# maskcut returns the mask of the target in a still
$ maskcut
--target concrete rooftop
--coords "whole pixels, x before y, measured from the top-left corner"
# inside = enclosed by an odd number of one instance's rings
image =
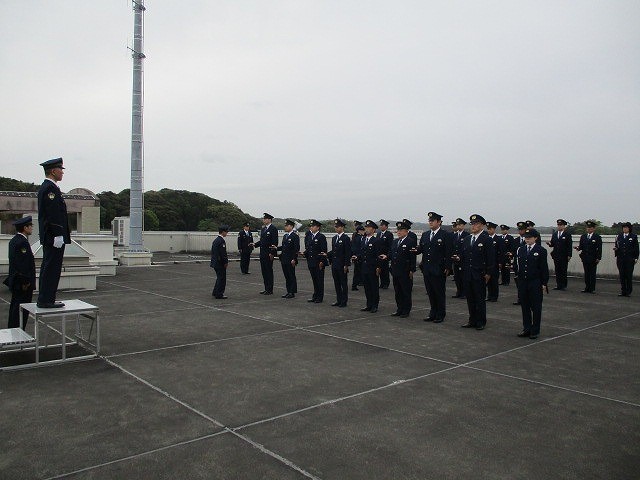
[[[466,320],[466,301],[448,298],[448,317],[442,325],[423,322],[428,304],[421,275],[416,275],[413,312],[408,320],[388,316],[395,310],[392,290],[381,291],[381,308],[377,314],[362,313],[364,291],[351,292],[348,309],[331,308],[334,297],[331,276],[327,271],[325,303],[307,304],[311,283],[307,268],[298,267],[299,295],[291,300],[280,299],[284,282],[279,264],[275,263],[276,295],[261,297],[262,284],[258,262],[251,262],[251,276],[240,275],[238,263],[230,264],[226,301],[211,298],[214,273],[207,263],[173,263],[187,257],[155,258],[169,261],[150,267],[119,268],[116,277],[100,277],[96,292],[67,292],[58,299],[78,298],[100,307],[103,350],[99,359],[35,369],[0,373],[1,436],[0,475],[2,479],[64,478],[85,479],[267,479],[638,479],[640,473],[640,289],[630,298],[618,298],[618,282],[598,280],[597,295],[581,294],[582,279],[570,279],[568,292],[554,292],[545,297],[541,338],[536,341],[515,337],[521,329],[520,308],[514,305],[516,286],[501,287],[499,303],[488,303],[488,326],[484,332],[459,328]],[[2,365],[29,360],[31,353],[1,354]],[[0,298],[7,303],[10,297],[4,288]]]

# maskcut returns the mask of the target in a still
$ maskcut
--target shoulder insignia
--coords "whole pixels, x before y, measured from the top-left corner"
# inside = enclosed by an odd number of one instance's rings
[[[51,200],[53,200],[55,198],[55,194],[52,192],[48,194],[48,198]]]
[[[24,248],[21,248],[21,253],[24,254],[27,252],[26,248],[22,247]]]

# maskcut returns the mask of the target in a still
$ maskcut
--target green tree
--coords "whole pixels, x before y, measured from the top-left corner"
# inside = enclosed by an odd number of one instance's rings
[[[155,231],[159,230],[159,224],[160,226],[159,220],[157,216],[154,211],[149,209],[144,209],[144,230],[149,231]]]

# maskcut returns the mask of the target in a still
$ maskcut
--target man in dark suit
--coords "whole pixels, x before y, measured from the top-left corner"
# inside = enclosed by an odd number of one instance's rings
[[[243,229],[238,233],[237,244],[238,251],[240,254],[240,268],[242,274],[249,274],[250,257],[253,247],[250,246],[254,241],[252,233],[250,229],[250,225],[248,222],[243,225]]]
[[[352,235],[351,238],[352,262],[354,266],[351,291],[357,291],[359,285],[363,285],[362,279],[361,264],[359,259],[362,252],[362,248],[364,239],[364,228],[361,222],[354,221],[355,231]]]
[[[63,158],[56,158],[39,164],[44,168],[46,178],[38,190],[38,217],[40,242],[42,246],[43,256],[40,270],[39,291],[37,302],[39,308],[58,308],[63,307],[64,303],[55,301],[58,286],[62,268],[65,246],[71,243],[66,205],[57,183],[62,180],[64,173]]]
[[[486,285],[490,280],[492,275],[496,275],[495,248],[491,239],[484,229],[486,222],[482,215],[475,214],[470,216],[471,233],[463,242],[454,258],[461,263],[463,271],[463,285],[469,312],[469,321],[461,327],[466,328],[475,328],[482,331],[486,325]]]
[[[408,233],[407,235],[414,245],[418,245],[418,241],[417,234],[411,230],[411,229],[413,222],[408,219],[404,218],[406,219],[402,219],[402,223],[406,225],[408,228]],[[411,284],[412,288],[413,286],[413,275],[410,280]],[[416,266],[414,263],[414,267],[413,271],[414,275],[416,271]]]
[[[573,244],[571,235],[566,229],[568,222],[563,219],[557,219],[557,231],[552,233],[551,240],[546,244],[552,248],[551,256],[554,262],[555,275],[556,279],[556,286],[553,290],[566,290],[568,284],[567,273],[569,262],[572,256]]]
[[[504,264],[506,255],[504,250],[505,248],[502,237],[496,234],[497,224],[493,222],[487,222],[487,233],[492,240],[496,254],[496,264],[495,269],[496,275],[493,275],[487,285],[487,301],[492,302],[497,302],[499,295],[499,277],[498,273],[502,270],[502,265]]]
[[[510,226],[503,224],[500,225],[504,248],[504,263],[502,264],[500,285],[508,286],[510,283],[511,262],[513,255],[513,247],[515,243],[515,238],[509,234]]]
[[[263,213],[263,227],[261,228],[259,241],[254,244],[250,244],[251,247],[260,247],[260,258],[261,272],[263,277],[264,289],[260,294],[267,295],[272,295],[274,283],[273,264],[274,255],[278,245],[278,229],[271,223],[274,217],[267,213]]]
[[[334,222],[334,226],[336,233],[332,240],[332,249],[329,256],[337,299],[331,306],[343,307],[347,307],[348,297],[348,273],[352,255],[351,242],[349,238],[344,232],[346,221],[338,218]]]
[[[35,281],[36,277],[34,257],[27,237],[32,234],[33,230],[32,216],[28,216],[19,219],[13,222],[17,233],[10,241],[8,246],[9,274],[3,283],[8,286],[12,293],[9,309],[8,328],[21,328],[25,329],[28,318],[28,312],[24,311],[22,316],[23,324],[20,324],[20,303],[32,303],[32,295],[35,288]]]
[[[626,222],[622,224],[622,232],[616,238],[614,249],[621,286],[620,296],[630,297],[632,291],[633,275],[634,268],[639,256],[639,245],[637,235],[633,234],[632,230],[632,226],[630,222]]]
[[[212,296],[217,299],[224,299],[229,298],[224,295],[226,287],[226,271],[228,267],[228,256],[225,238],[229,230],[228,225],[221,225],[219,228],[219,233],[212,243],[211,252],[211,260],[210,265],[214,270],[216,274],[216,281],[212,292]]]
[[[393,241],[394,240],[393,235],[390,231],[388,231],[389,222],[383,219],[379,220],[379,229],[376,236],[384,242],[386,251],[390,252]],[[390,285],[389,266],[389,261],[381,261],[380,284],[380,289],[388,289]]]
[[[367,220],[364,225],[365,229],[365,237],[363,241],[362,250],[358,258],[362,266],[362,274],[366,299],[366,306],[360,309],[363,311],[368,311],[375,314],[378,311],[379,299],[379,287],[378,278],[380,271],[381,255],[387,254],[384,249],[384,245],[380,239],[376,238],[375,233],[378,227],[372,220]]]
[[[408,236],[409,229],[408,225],[401,222],[396,222],[397,238],[393,241],[389,255],[382,254],[384,260],[391,259],[391,275],[392,273],[396,305],[396,312],[390,315],[405,318],[409,316],[412,306],[412,281],[413,275],[416,269],[415,244],[411,237]]]
[[[453,227],[454,245],[453,255],[457,255],[457,252],[462,248],[465,238],[470,234],[465,229],[467,222],[461,218],[457,218],[452,224]],[[456,298],[465,299],[463,284],[462,265],[458,262],[454,261],[452,265],[454,277],[454,281],[456,286],[456,294],[451,297]]]
[[[412,249],[413,254],[422,254],[422,260],[420,266],[423,274],[425,287],[429,298],[431,308],[425,321],[432,321],[437,324],[443,322],[446,315],[446,278],[452,271],[453,235],[441,228],[442,222],[442,216],[434,212],[428,212],[428,221],[430,230],[423,233],[416,248]]]
[[[585,222],[586,228],[586,232],[580,238],[579,245],[575,249],[580,252],[580,257],[583,263],[585,288],[581,293],[595,293],[597,265],[601,259],[602,255],[602,237],[597,233],[595,233],[596,223],[592,221]]]
[[[312,298],[308,299],[308,303],[322,303],[324,294],[324,269],[328,262],[327,249],[328,251],[326,236],[319,231],[322,226],[320,222],[314,219],[310,221],[309,228],[311,234],[308,238],[305,250],[303,254],[307,261],[309,271],[312,279],[314,291]]]
[[[521,221],[517,222],[518,235],[514,242],[512,251],[511,255],[514,260],[519,248],[526,245],[524,235],[528,227],[526,221]],[[516,302],[513,302],[513,305],[521,305],[519,294]],[[518,287],[518,279],[514,278],[517,289]]]
[[[547,252],[537,241],[541,235],[534,229],[529,227],[524,234],[526,245],[519,247],[514,265],[514,271],[517,278],[523,318],[523,330],[517,335],[520,337],[537,338],[540,332],[543,297],[543,293],[547,286],[549,275],[547,259]]]
[[[284,229],[285,233],[282,241],[282,245],[276,248],[282,253],[279,256],[285,280],[286,288],[286,293],[281,297],[287,299],[294,298],[297,291],[297,281],[295,269],[298,263],[298,255],[300,252],[300,237],[294,229],[295,224],[294,220],[286,219]]]

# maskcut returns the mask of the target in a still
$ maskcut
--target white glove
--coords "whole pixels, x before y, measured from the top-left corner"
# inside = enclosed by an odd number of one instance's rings
[[[64,240],[63,236],[56,236],[54,239],[53,246],[56,248],[61,248],[64,244]]]

